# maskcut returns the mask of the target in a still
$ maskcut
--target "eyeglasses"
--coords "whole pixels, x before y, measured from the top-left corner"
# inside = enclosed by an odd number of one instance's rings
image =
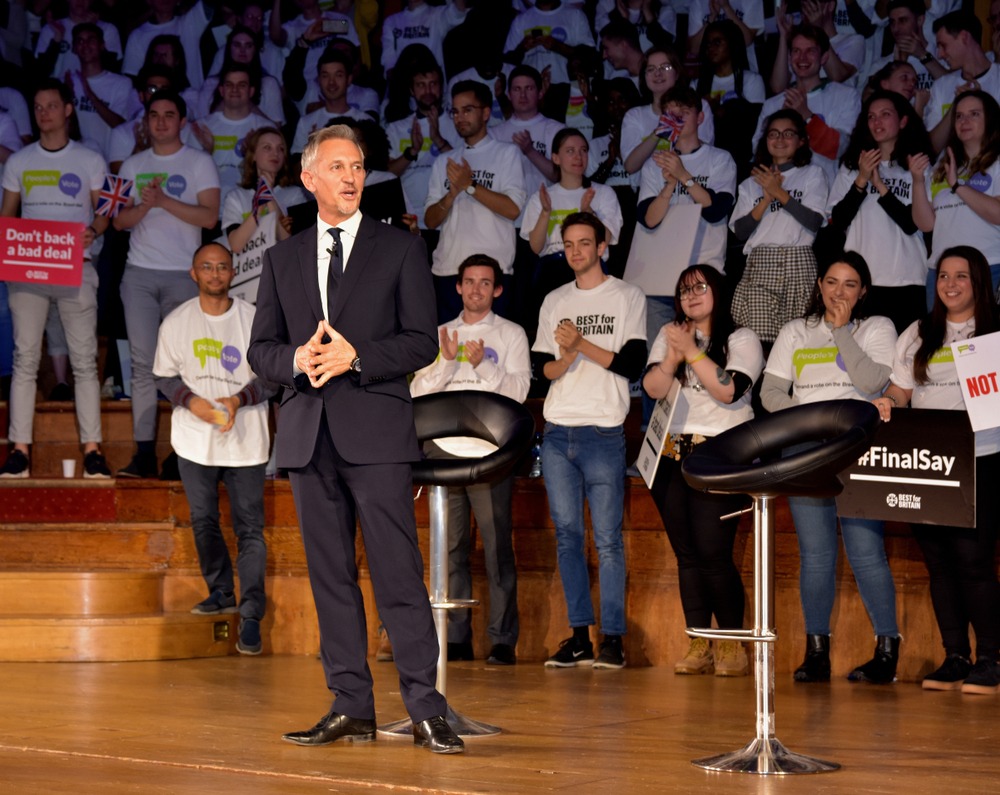
[[[223,274],[227,273],[232,270],[232,265],[225,263],[212,264],[208,263],[204,263],[197,266],[197,270],[204,274],[218,273]]]
[[[646,75],[654,75],[659,72],[663,72],[665,73],[673,71],[674,67],[670,63],[665,63],[660,65],[648,65],[645,70]]]
[[[782,138],[786,140],[789,140],[800,137],[795,129],[786,129],[784,130],[769,130],[766,136],[768,140],[777,140]]]
[[[475,105],[471,105],[467,106],[464,106],[460,108],[453,108],[448,112],[452,117],[465,116],[471,115],[476,110],[481,110],[485,106]]]
[[[704,282],[698,282],[689,286],[682,286],[678,291],[678,295],[681,300],[694,296],[705,295],[709,289],[709,285]]]

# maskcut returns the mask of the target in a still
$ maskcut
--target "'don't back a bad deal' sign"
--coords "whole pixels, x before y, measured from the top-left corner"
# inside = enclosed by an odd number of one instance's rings
[[[82,238],[85,227],[83,223],[31,219],[3,218],[0,222],[0,281],[75,287],[81,286],[83,254]]]

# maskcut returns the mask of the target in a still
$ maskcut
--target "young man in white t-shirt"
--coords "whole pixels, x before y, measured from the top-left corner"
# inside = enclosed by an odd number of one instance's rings
[[[156,477],[155,445],[157,397],[152,372],[157,333],[161,319],[198,292],[189,275],[191,257],[201,243],[202,229],[211,229],[218,222],[220,199],[218,171],[210,155],[183,145],[180,132],[185,125],[186,103],[177,93],[166,90],[155,93],[147,104],[147,128],[151,147],[124,160],[119,176],[134,182],[129,201],[113,221],[115,229],[131,231],[129,251],[120,290],[124,307],[132,367],[131,390],[134,438],[138,449],[131,463],[117,473],[121,477]]]
[[[153,370],[157,388],[172,402],[171,441],[178,458],[178,467],[190,509],[191,523],[203,577],[210,595],[190,611],[201,615],[240,612],[237,651],[253,656],[261,652],[260,622],[265,614],[266,547],[264,537],[264,479],[269,447],[267,400],[277,390],[254,375],[246,359],[255,307],[239,298],[230,298],[228,293],[234,274],[231,253],[219,243],[209,243],[196,250],[189,273],[199,294],[169,313],[160,326]],[[226,484],[238,549],[237,564],[240,586],[239,607],[236,602],[232,562],[219,525],[219,480]]]
[[[600,261],[606,245],[604,224],[591,213],[582,212],[567,216],[562,227],[565,254],[576,279],[548,294],[542,305],[533,351],[540,356],[536,364],[551,383],[544,405],[545,430],[542,448],[542,469],[557,542],[557,556],[572,636],[561,643],[560,649],[545,662],[546,667],[590,666],[618,670],[626,664],[621,640],[625,632],[625,560],[622,533],[625,474],[625,442],[623,424],[629,408],[629,382],[640,377],[646,360],[645,298],[639,289],[603,272]],[[588,503],[599,562],[601,630],[604,636],[596,661],[588,628],[595,623],[585,542],[583,493]]]
[[[440,350],[436,361],[415,373],[410,390],[414,397],[433,393],[466,390],[494,392],[523,403],[529,391],[531,367],[527,335],[519,325],[496,315],[492,310],[493,300],[503,292],[499,262],[491,257],[479,254],[468,257],[460,266],[456,288],[464,307],[461,315],[439,327]],[[469,561],[471,550],[470,509],[475,514],[477,530],[484,548],[484,563],[489,584],[489,612],[486,629],[492,644],[486,663],[507,666],[516,663],[515,649],[519,633],[516,566],[512,540],[512,501],[513,473],[498,482],[448,488],[449,599],[468,599],[473,595]],[[448,613],[448,659],[473,659],[471,611],[454,609]]]
[[[0,216],[33,219],[74,222],[86,225],[81,242],[85,253],[80,287],[60,287],[34,283],[8,283],[9,302],[14,334],[14,369],[11,389],[9,438],[15,446],[0,473],[3,478],[25,478],[30,476],[29,447],[33,440],[33,421],[43,333],[51,304],[55,302],[66,337],[75,383],[76,412],[84,458],[83,477],[107,478],[111,476],[101,451],[100,387],[97,368],[97,273],[91,262],[91,247],[108,226],[108,218],[93,214],[106,172],[106,165],[101,156],[69,138],[70,122],[74,111],[72,95],[65,83],[49,77],[34,94],[34,112],[40,135],[39,140],[9,157],[3,173],[3,197]]]
[[[342,50],[332,49],[323,54],[318,63],[316,72],[320,90],[320,94],[324,104],[313,112],[303,115],[298,122],[291,149],[292,154],[301,155],[312,132],[325,126],[331,119],[344,116],[360,121],[371,120],[371,116],[350,106],[347,97],[347,93],[352,81],[352,61]]]

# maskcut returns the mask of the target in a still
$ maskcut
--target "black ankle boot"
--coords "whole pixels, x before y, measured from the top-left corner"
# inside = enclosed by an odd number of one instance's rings
[[[799,682],[824,682],[829,681],[831,672],[829,654],[830,639],[828,635],[811,635],[807,636],[807,647],[804,661],[794,673],[794,681]]]
[[[878,636],[875,648],[873,659],[854,669],[848,676],[849,681],[861,681],[876,684],[887,684],[894,681],[897,667],[900,637]]]

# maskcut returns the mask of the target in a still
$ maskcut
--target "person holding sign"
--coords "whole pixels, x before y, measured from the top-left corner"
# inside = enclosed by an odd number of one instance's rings
[[[261,219],[276,212],[275,239],[279,241],[289,238],[292,227],[292,218],[286,213],[289,207],[306,202],[311,198],[300,186],[293,184],[289,174],[286,143],[281,131],[273,127],[262,127],[248,134],[245,141],[246,152],[242,164],[242,179],[240,185],[230,190],[225,196],[222,214],[222,228],[234,253],[241,253],[257,230]]]
[[[714,268],[696,265],[685,269],[678,280],[676,292],[677,320],[662,327],[651,349],[642,388],[654,399],[665,398],[675,380],[682,385],[651,491],[677,560],[679,587],[687,627],[710,627],[714,616],[719,629],[737,629],[743,626],[745,595],[740,573],[732,556],[739,518],[720,519],[745,507],[746,498],[738,494],[712,494],[691,488],[681,475],[681,461],[694,445],[752,418],[751,387],[763,370],[764,362],[760,341],[751,329],[734,327],[726,302],[722,275]],[[713,654],[706,639],[694,637],[684,658],[674,664],[676,674],[714,673],[718,676],[745,676],[750,666],[742,644],[735,640],[717,642]]]
[[[958,690],[970,694],[992,694],[1000,690],[1000,591],[994,563],[1000,512],[1000,427],[975,432],[976,527],[972,528],[920,525],[911,526],[929,570],[931,598],[946,654],[943,664],[923,679],[924,690]],[[873,401],[885,422],[891,421],[893,409],[910,405],[916,408],[966,410],[950,343],[1000,331],[1000,323],[992,296],[989,267],[983,254],[968,245],[945,249],[938,262],[934,306],[929,314],[906,329],[897,342],[890,384],[884,395]],[[970,623],[976,635],[976,663],[971,664]]]
[[[822,267],[804,318],[791,321],[782,328],[769,355],[760,394],[763,406],[770,412],[811,402],[846,399],[871,400],[880,395],[888,382],[896,336],[892,322],[883,316],[866,317],[863,300],[871,286],[871,274],[865,259],[856,252],[844,252]],[[834,603],[838,548],[836,503],[833,498],[788,497],[798,538],[800,555],[800,592],[807,636],[806,657],[793,676],[797,682],[829,681],[830,619]],[[877,637],[874,659],[850,672],[849,680],[888,683],[894,681],[900,640],[896,617],[895,587],[885,553],[882,521],[839,517],[844,545],[857,585]]]
[[[9,302],[14,338],[13,376],[11,385],[9,438],[15,446],[0,472],[0,478],[26,478],[30,476],[29,447],[33,439],[33,421],[43,334],[51,303],[55,303],[66,335],[76,388],[76,414],[84,456],[83,473],[86,478],[110,478],[110,473],[101,450],[100,386],[97,363],[97,301],[98,273],[91,263],[93,244],[107,228],[109,218],[95,215],[94,209],[108,169],[101,156],[69,138],[74,111],[72,91],[63,82],[52,78],[43,81],[34,95],[34,113],[40,139],[9,157],[3,172],[3,197],[0,217],[13,218],[20,212],[23,219],[75,222],[85,225],[82,236],[83,260],[81,283],[75,288],[38,283],[8,283]],[[66,267],[67,245],[41,242],[48,233],[35,232],[37,246],[24,246],[24,256],[46,256],[55,267]]]

